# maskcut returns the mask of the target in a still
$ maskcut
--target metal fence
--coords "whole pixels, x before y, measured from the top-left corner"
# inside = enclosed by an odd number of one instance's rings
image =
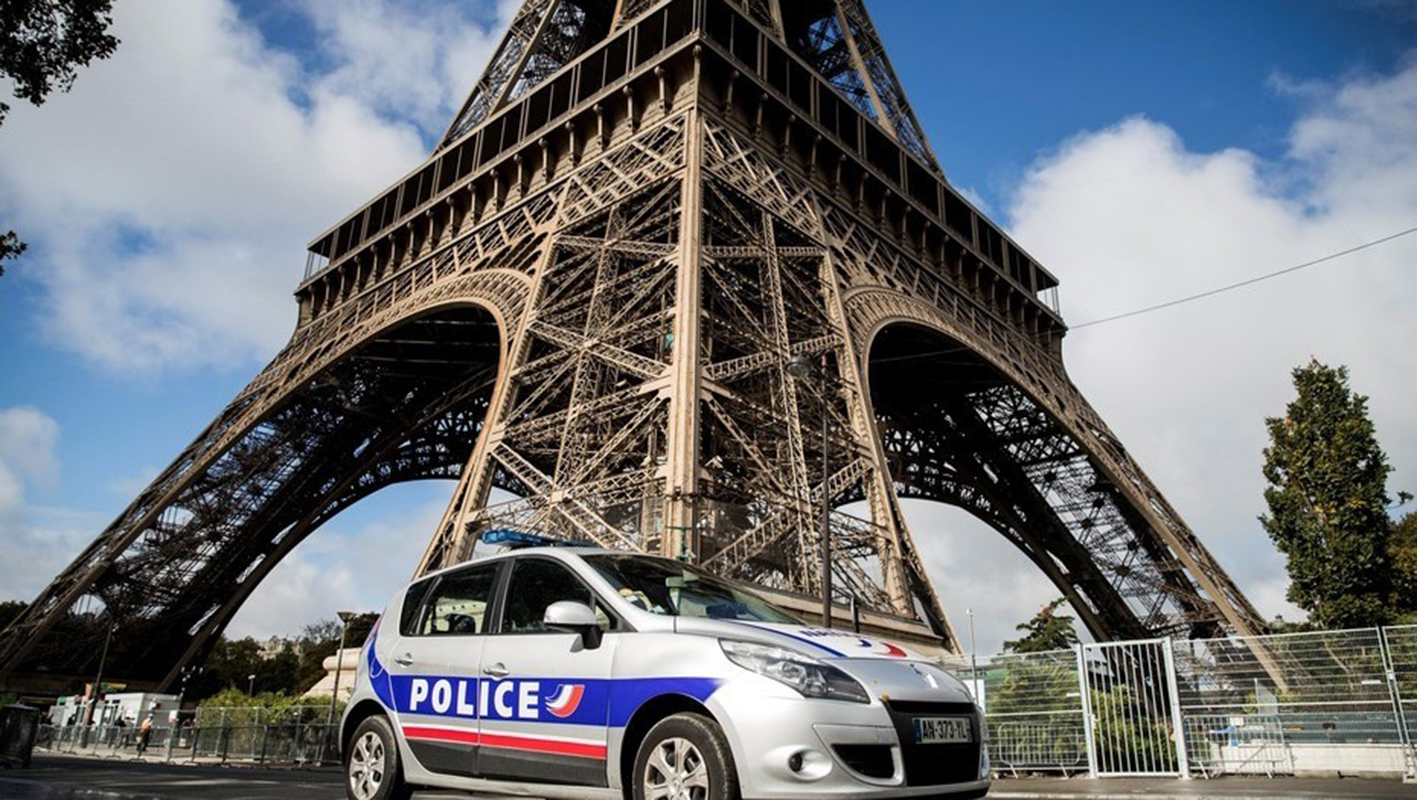
[[[40,727],[36,746],[53,751],[116,758],[145,758],[169,761],[236,762],[306,765],[337,763],[339,756],[335,733],[338,729],[338,713],[334,725],[327,725],[328,706],[307,706],[275,709],[251,708],[200,708],[194,718],[176,727],[153,727],[145,739],[135,725]]]
[[[954,659],[947,664],[970,683],[984,710],[992,764],[999,773],[1056,772],[1067,774],[1213,776],[1223,774],[1284,774],[1325,773],[1417,776],[1417,626],[1197,640],[1157,640],[1082,645],[1070,650]],[[152,729],[143,754],[148,758],[298,764],[332,763],[338,757],[326,705],[279,709],[203,708],[188,725]],[[122,758],[138,756],[143,746],[135,726],[40,727],[36,747]]]
[[[948,664],[970,683],[985,710],[991,758],[998,773],[1051,772],[1108,776],[1330,773],[1417,776],[1417,626],[1194,640],[1156,640],[1082,645],[1070,650],[953,660]]]

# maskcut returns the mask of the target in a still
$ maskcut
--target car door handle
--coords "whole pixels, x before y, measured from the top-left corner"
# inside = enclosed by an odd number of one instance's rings
[[[400,666],[408,666],[412,664],[414,660],[410,654],[405,653],[394,658],[393,661]]]
[[[482,668],[484,673],[495,678],[501,678],[507,676],[510,671],[501,663],[499,662]]]

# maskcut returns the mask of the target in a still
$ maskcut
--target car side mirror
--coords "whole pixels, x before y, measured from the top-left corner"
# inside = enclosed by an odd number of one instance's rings
[[[586,649],[597,649],[601,644],[602,632],[594,612],[590,606],[576,601],[557,601],[548,606],[543,617],[543,623],[547,628],[579,634]]]

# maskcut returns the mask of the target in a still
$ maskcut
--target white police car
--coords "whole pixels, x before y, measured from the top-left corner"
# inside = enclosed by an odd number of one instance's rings
[[[980,797],[989,787],[981,717],[962,684],[938,666],[897,645],[846,632],[806,626],[747,591],[675,560],[589,548],[539,547],[491,556],[426,576],[399,592],[366,643],[341,731],[348,796],[357,800],[401,798],[417,785],[543,797],[609,797],[700,800],[736,798]]]

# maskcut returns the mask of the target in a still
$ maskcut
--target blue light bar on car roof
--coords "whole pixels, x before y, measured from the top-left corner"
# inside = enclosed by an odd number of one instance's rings
[[[553,546],[569,547],[590,546],[587,542],[558,539],[538,534],[506,528],[499,528],[486,531],[481,535],[481,542],[490,545],[499,545],[512,549],[528,547]]]

